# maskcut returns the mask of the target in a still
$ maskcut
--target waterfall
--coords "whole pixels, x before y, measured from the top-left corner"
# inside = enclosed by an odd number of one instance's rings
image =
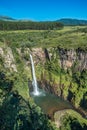
[[[35,95],[39,95],[39,90],[38,89],[37,82],[35,74],[35,71],[33,59],[31,54],[30,53],[30,58],[32,70],[32,75],[33,81],[32,79],[33,91],[34,96]]]

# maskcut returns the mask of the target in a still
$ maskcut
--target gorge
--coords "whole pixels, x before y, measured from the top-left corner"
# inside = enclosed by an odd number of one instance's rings
[[[34,100],[36,104],[40,106],[45,114],[46,114],[52,119],[54,119],[54,113],[57,111],[65,109],[73,109],[73,107],[67,102],[66,102],[60,98],[59,98],[53,94],[50,94],[50,91],[49,93],[44,90],[38,88],[37,82],[35,74],[34,64],[33,59],[31,54],[30,53],[30,58],[32,70],[32,80],[33,78],[32,84],[33,88],[33,92],[30,92],[32,97],[33,97]]]
[[[47,32],[41,31],[27,31],[23,32],[21,31],[15,32],[17,31],[8,32],[6,33],[10,35],[5,34],[6,32],[1,32],[0,35],[1,39],[0,44],[0,98],[0,113],[1,117],[0,118],[1,123],[0,129],[3,129],[4,125],[12,129],[14,127],[24,127],[26,124],[26,128],[39,129],[44,128],[44,129],[48,128],[53,127],[52,121],[54,121],[58,129],[59,130],[66,126],[66,123],[64,127],[64,121],[68,124],[70,120],[72,123],[77,122],[81,129],[86,128],[87,124],[87,118],[86,120],[87,112],[87,61],[86,38],[86,33],[80,32],[81,30],[77,31],[72,28],[72,31],[67,29],[65,32],[63,30],[57,31],[45,31]],[[25,42],[27,35],[29,41]],[[23,35],[25,36],[25,40],[23,42]],[[12,115],[14,119],[11,123]],[[13,109],[13,114],[10,114]],[[81,41],[85,39],[85,42]],[[76,128],[78,127],[75,123]],[[75,110],[73,112],[72,108]],[[27,122],[28,124],[30,126],[27,126]],[[5,113],[5,117],[4,114],[2,114]],[[56,129],[51,130],[57,130]],[[76,31],[76,35],[75,32]]]
[[[46,49],[38,48],[32,48],[32,54],[34,59],[36,71],[36,76],[37,78],[39,83],[42,84],[43,88],[45,84],[48,84],[46,89],[51,92],[55,93],[55,94],[64,98],[64,99],[68,99],[69,98],[68,95],[70,91],[72,96],[71,99],[68,100],[72,100],[73,97],[73,89],[75,84],[77,89],[79,84],[76,84],[80,82],[79,79],[73,79],[74,74],[80,76],[81,74],[85,74],[81,76],[85,76],[86,74],[87,64],[87,53],[82,50],[77,50],[71,49],[73,50],[67,50],[60,48],[55,48],[51,47]],[[3,57],[3,64],[5,68],[10,69],[10,71],[12,71],[17,72],[19,68],[17,68],[17,64],[18,64],[14,56],[14,52],[13,54],[11,48],[7,48],[6,47],[5,52],[3,48],[0,48],[0,52],[1,60]],[[22,51],[22,48],[18,49],[17,47],[15,53],[20,59],[20,60],[24,65],[23,67],[24,71],[30,71],[30,72],[29,76],[27,73],[27,75],[31,80],[31,70],[29,65],[30,63],[28,59],[25,58],[28,56],[29,56],[30,50],[29,48],[25,48],[23,53]],[[85,90],[85,88],[82,88],[82,90]],[[35,78],[34,74],[33,77]],[[85,81],[84,81],[85,83],[87,82]],[[32,69],[34,72],[33,68]],[[87,77],[83,77],[85,78]],[[67,87],[66,85],[67,83]],[[35,91],[37,91],[36,89]],[[66,90],[66,94],[65,92]],[[63,74],[65,75],[62,75]],[[78,91],[79,93],[79,90]]]

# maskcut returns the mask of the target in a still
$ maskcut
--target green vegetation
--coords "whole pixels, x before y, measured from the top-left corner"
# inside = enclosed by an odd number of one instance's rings
[[[83,50],[87,50],[87,27],[83,27],[80,26],[76,27],[65,27],[64,29],[60,30],[30,30],[14,31],[1,31],[0,34],[0,46],[4,44],[3,43],[8,45],[8,46],[12,48],[13,46],[13,48],[18,47],[44,47],[42,48],[51,47],[58,47],[67,49],[71,49],[72,48],[77,49],[79,48]]]
[[[74,111],[74,110],[67,109],[65,110],[59,111],[55,113],[55,120],[59,122],[60,128],[60,130],[86,130],[87,128],[87,120],[83,118],[80,114]]]
[[[47,115],[44,114],[39,107],[35,105],[34,101],[29,96],[29,92],[26,87],[26,81],[21,76],[20,79],[18,74],[18,76],[14,74],[8,74],[8,73],[1,71],[0,74],[0,129],[3,130],[30,130],[28,129],[35,130],[41,129],[44,130],[56,130],[56,128],[54,124],[48,119]],[[8,75],[9,77],[9,79],[8,80]],[[11,75],[11,78],[10,76]]]
[[[62,121],[62,125],[60,129],[63,130],[86,130],[87,128],[87,122],[85,121],[84,123],[84,119],[83,121],[81,117],[79,118],[77,114],[75,114],[72,110],[70,114],[66,114],[63,118]],[[78,118],[77,119],[77,117],[78,117]]]
[[[49,81],[50,86],[54,89],[55,89],[55,85],[53,84],[56,84],[59,86],[56,89],[56,91],[57,95],[61,95],[62,98],[67,99],[71,102],[72,102],[73,105],[78,108],[81,107],[87,111],[87,104],[85,104],[87,100],[87,75],[86,77],[87,73],[87,70],[83,69],[84,70],[78,70],[77,65],[78,67],[78,63],[76,64],[72,64],[74,65],[70,68],[66,69],[60,67],[59,65],[58,50],[54,49],[51,53],[53,54],[50,61],[47,61],[45,65],[45,69],[46,71],[44,76],[42,77],[46,77],[44,78],[48,80],[46,81]],[[53,88],[52,86],[53,85]],[[59,94],[60,93],[62,94]]]
[[[5,56],[3,53],[3,57],[0,53],[0,129],[3,130],[11,130],[9,129],[16,130],[23,130],[27,129],[36,130],[42,129],[43,130],[56,130],[54,123],[49,120],[47,116],[48,115],[43,114],[41,110],[34,102],[29,95],[28,80],[32,78],[31,75],[31,70],[29,60],[29,56],[30,50],[32,52],[32,48],[35,48],[40,47],[45,53],[46,47],[48,50],[48,57],[46,56],[45,62],[43,61],[44,63],[41,62],[38,55],[35,55],[35,66],[36,74],[39,84],[39,82],[50,87],[51,91],[55,91],[56,95],[60,96],[64,99],[69,101],[77,108],[82,108],[86,113],[87,111],[87,70],[85,69],[78,69],[77,65],[78,67],[79,62],[75,60],[75,62],[71,68],[65,69],[60,67],[60,58],[59,51],[62,50],[68,50],[72,49],[76,51],[76,53],[81,51],[82,52],[87,53],[87,26],[78,26],[74,27],[65,27],[64,28],[60,30],[56,30],[53,27],[54,31],[47,28],[49,30],[27,30],[5,31],[0,31],[0,46],[4,51],[6,54],[7,47],[11,48],[15,60],[14,63],[17,68],[17,72],[14,72],[9,69],[11,68],[5,68]],[[71,112],[72,114],[65,116],[63,120],[63,124],[60,130],[79,130],[77,129],[86,130],[87,128],[87,124],[85,118],[83,122],[83,120],[73,112]],[[29,49],[28,54],[26,49]]]
[[[55,29],[59,29],[63,28],[63,24],[58,22],[40,22],[26,21],[0,21],[0,30],[4,30],[2,31],[9,30],[29,30],[27,29],[34,30],[46,30],[50,29],[51,30]]]

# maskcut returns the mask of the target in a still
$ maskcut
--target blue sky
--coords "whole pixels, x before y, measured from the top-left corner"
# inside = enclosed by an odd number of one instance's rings
[[[0,15],[3,15],[12,17],[16,19],[28,19],[40,21],[49,20],[56,20],[62,18],[71,18],[86,19],[87,21],[87,0],[0,0]]]

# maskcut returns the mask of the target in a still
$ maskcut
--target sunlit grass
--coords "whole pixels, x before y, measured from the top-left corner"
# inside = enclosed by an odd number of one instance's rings
[[[44,47],[42,48],[47,47],[54,47],[58,46],[56,47],[69,48],[73,48],[78,49],[76,48],[81,48],[85,50],[87,49],[87,32],[84,31],[87,29],[87,26],[69,26],[67,27],[62,28],[64,29],[58,30],[25,30],[9,31],[0,31],[0,46],[2,46],[2,42],[6,43],[8,46],[13,47]]]

